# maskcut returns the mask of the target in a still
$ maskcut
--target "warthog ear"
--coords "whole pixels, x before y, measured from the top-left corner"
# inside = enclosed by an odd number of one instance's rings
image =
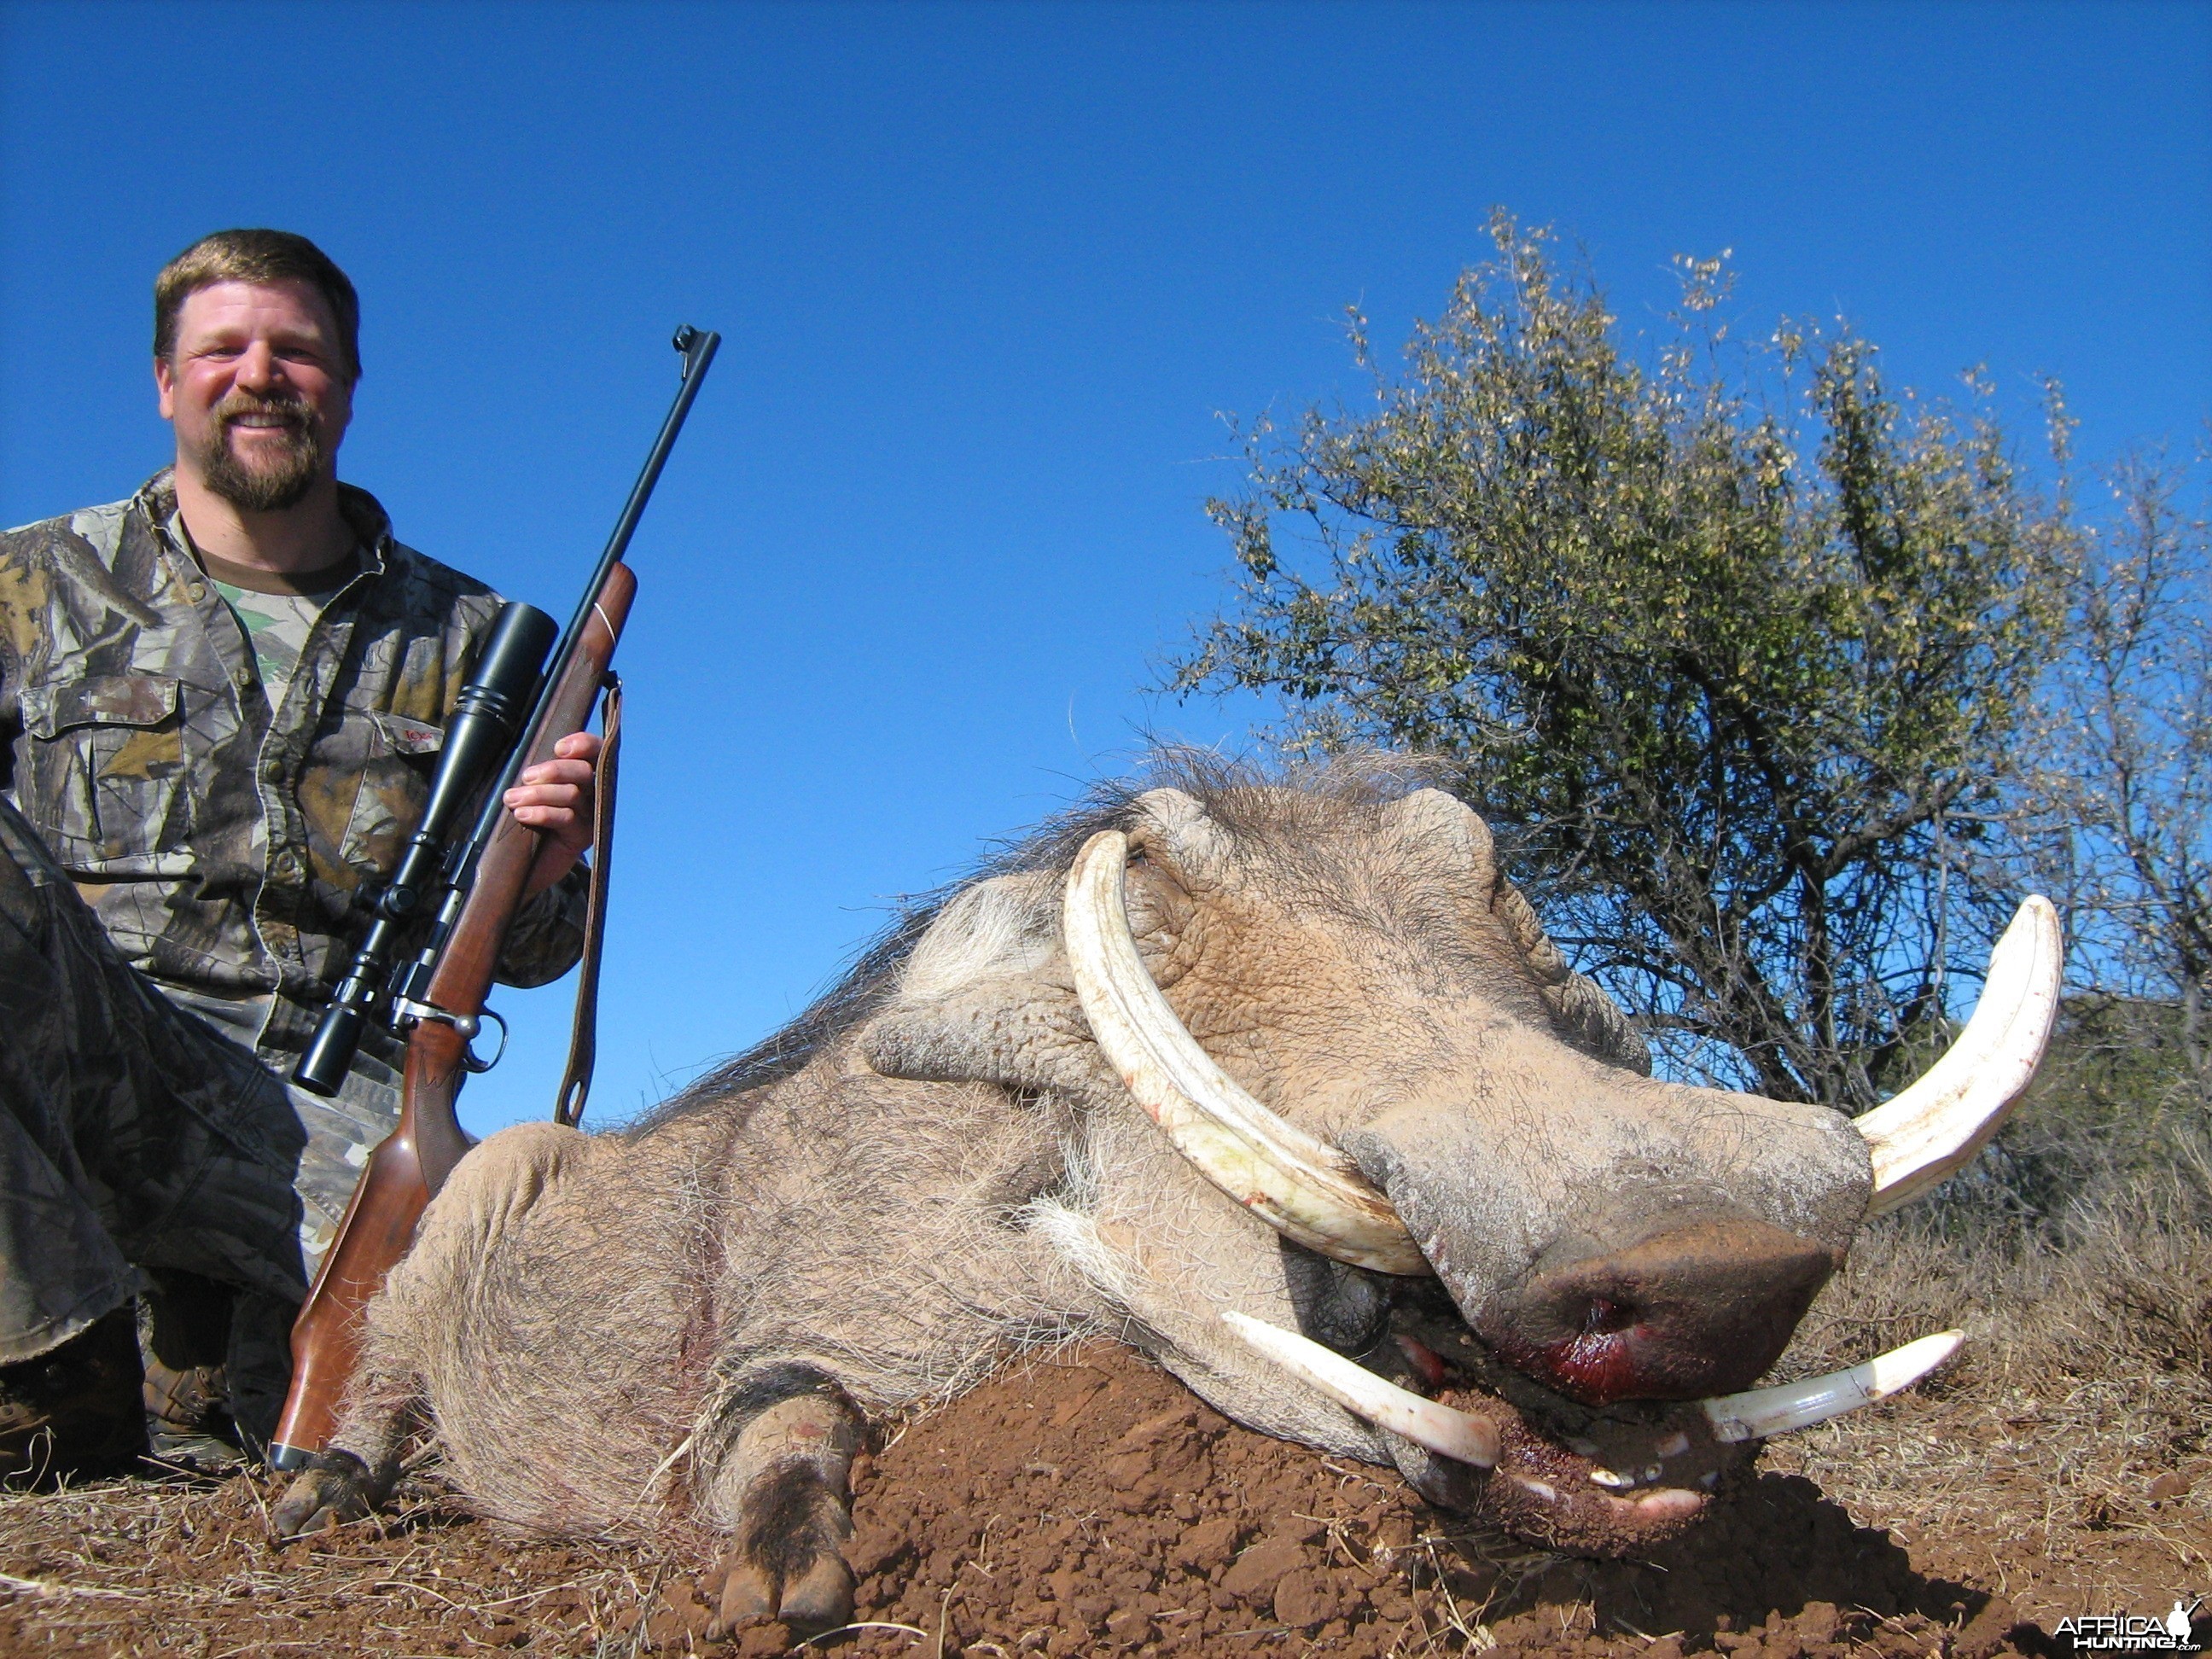
[[[1573,971],[1543,928],[1532,907],[1498,867],[1493,839],[1486,823],[1470,807],[1441,790],[1419,790],[1392,806],[1393,815],[1430,842],[1449,842],[1464,848],[1478,878],[1490,883],[1491,908],[1535,981],[1538,991],[1571,1042],[1595,1058],[1649,1076],[1652,1066],[1648,1047],[1622,1010],[1593,981]]]
[[[927,1082],[984,1082],[1014,1088],[1115,1096],[1120,1085],[1098,1057],[1075,997],[1059,946],[1058,914],[1060,879],[1057,871],[1000,877],[976,884],[953,897],[919,942],[903,968],[899,993],[861,1031],[859,1052],[872,1068],[884,1076]]]
[[[1425,847],[1455,848],[1467,860],[1478,883],[1486,885],[1498,878],[1494,839],[1485,821],[1466,804],[1441,789],[1430,787],[1414,791],[1387,807],[1385,815],[1407,836]]]
[[[1549,939],[1526,898],[1501,873],[1493,890],[1492,910],[1519,948],[1537,981],[1539,992],[1574,1044],[1599,1060],[1649,1076],[1652,1067],[1648,1045],[1618,1005],[1595,982],[1569,969],[1562,954]]]
[[[1231,837],[1196,799],[1180,788],[1163,787],[1145,792],[1133,802],[1139,816],[1131,831],[1133,846],[1154,854],[1164,854],[1179,869],[1197,875],[1218,866],[1231,855]]]

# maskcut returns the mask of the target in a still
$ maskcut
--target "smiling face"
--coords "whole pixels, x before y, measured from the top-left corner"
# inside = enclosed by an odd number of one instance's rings
[[[320,295],[306,283],[226,281],[199,289],[186,297],[178,314],[174,351],[154,363],[161,416],[175,427],[178,468],[243,513],[276,513],[295,506],[334,477],[335,458],[350,418],[352,386],[336,319]]]

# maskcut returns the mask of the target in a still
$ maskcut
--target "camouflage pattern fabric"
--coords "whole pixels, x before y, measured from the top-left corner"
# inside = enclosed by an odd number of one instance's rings
[[[285,1243],[264,1230],[252,1271],[240,1259],[210,1276],[236,1286],[303,1285],[304,1266],[328,1239],[368,1151],[396,1115],[398,1046],[373,1032],[343,1097],[324,1103],[282,1085],[368,922],[363,906],[420,815],[447,716],[500,601],[489,590],[394,540],[381,507],[363,491],[341,485],[341,507],[362,540],[359,570],[319,608],[272,703],[246,629],[181,540],[170,475],[161,472],[129,500],[0,534],[0,802],[9,802],[10,863],[64,878],[80,915],[98,921],[110,958],[98,970],[46,975],[37,994],[9,981],[8,998],[92,996],[101,1006],[50,1013],[70,1040],[33,1052],[7,1041],[10,1103],[49,1087],[73,1103],[31,1113],[108,1112],[118,1122],[175,1119],[287,1178]],[[83,1270],[47,1286],[17,1286],[22,1249],[0,1265],[0,1352],[81,1322],[79,1304],[123,1297],[143,1221],[72,1209],[58,1192],[77,1190],[65,1161],[18,1188],[18,1160],[0,1170],[1,1229],[19,1214],[46,1214]],[[536,986],[565,973],[580,951],[585,883],[580,871],[525,906],[499,965],[506,983]],[[161,1064],[108,1056],[90,1093],[62,1079],[94,1060],[73,1046],[125,1028],[167,1031]],[[52,910],[52,879],[26,874],[23,886]]]
[[[366,549],[362,568],[322,611],[276,708],[265,696],[249,641],[234,613],[167,528],[177,508],[167,471],[129,500],[0,534],[0,782],[97,914],[125,959],[161,983],[226,1000],[264,999],[261,1048],[291,1054],[302,1048],[362,927],[362,885],[388,874],[422,805],[447,717],[500,601],[489,589],[394,540],[382,509],[366,492],[342,486],[341,504]],[[584,885],[580,873],[526,907],[500,964],[507,983],[539,985],[567,971],[580,951]]]
[[[315,599],[302,595],[260,593],[216,580],[214,584],[246,632],[265,697],[274,705],[279,704],[322,606]]]
[[[121,958],[98,921],[21,817],[0,799],[0,1365],[33,1358],[82,1331],[148,1286],[140,1269],[196,1275],[233,1288],[227,1363],[232,1416],[249,1435],[267,1437],[289,1376],[288,1325],[307,1283],[300,1231],[305,1206],[295,1187],[308,1137],[283,1085],[245,1048],[175,1006]]]

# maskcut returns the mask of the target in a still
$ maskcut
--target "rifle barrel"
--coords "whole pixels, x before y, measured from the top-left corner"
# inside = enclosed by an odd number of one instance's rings
[[[687,325],[678,330],[673,344],[685,357],[679,390],[577,607],[546,665],[537,701],[525,727],[525,740],[516,744],[494,787],[485,796],[479,819],[453,867],[452,886],[465,889],[502,811],[502,799],[523,768],[552,688],[561,679],[586,636],[594,602],[615,565],[622,559],[718,349],[721,337],[715,331],[697,331]],[[451,905],[434,933],[433,950],[453,914]]]

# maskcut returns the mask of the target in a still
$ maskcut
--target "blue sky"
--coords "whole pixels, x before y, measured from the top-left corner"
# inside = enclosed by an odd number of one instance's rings
[[[1352,390],[1340,308],[1361,303],[1385,343],[1437,308],[1498,204],[1583,246],[1632,328],[1668,303],[1670,255],[1734,250],[1741,324],[1843,313],[1880,345],[1894,379],[1940,392],[1979,362],[2030,440],[2035,375],[2063,380],[2092,459],[2141,441],[2191,447],[2212,410],[2212,9],[2201,5],[0,5],[0,523],[122,496],[167,458],[146,360],[152,272],[205,229],[268,222],[314,236],[362,290],[366,375],[341,471],[382,497],[406,540],[565,617],[672,388],[674,323],[720,328],[726,349],[632,554],[644,586],[620,659],[632,700],[596,1112],[623,1115],[798,1011],[900,893],[927,889],[1130,757],[1145,731],[1234,743],[1255,706],[1165,702],[1144,689],[1225,589],[1226,548],[1200,506],[1238,477],[1218,413],[1285,410]],[[560,1066],[567,988],[504,995],[518,1048],[464,1103],[478,1127],[544,1111]]]

